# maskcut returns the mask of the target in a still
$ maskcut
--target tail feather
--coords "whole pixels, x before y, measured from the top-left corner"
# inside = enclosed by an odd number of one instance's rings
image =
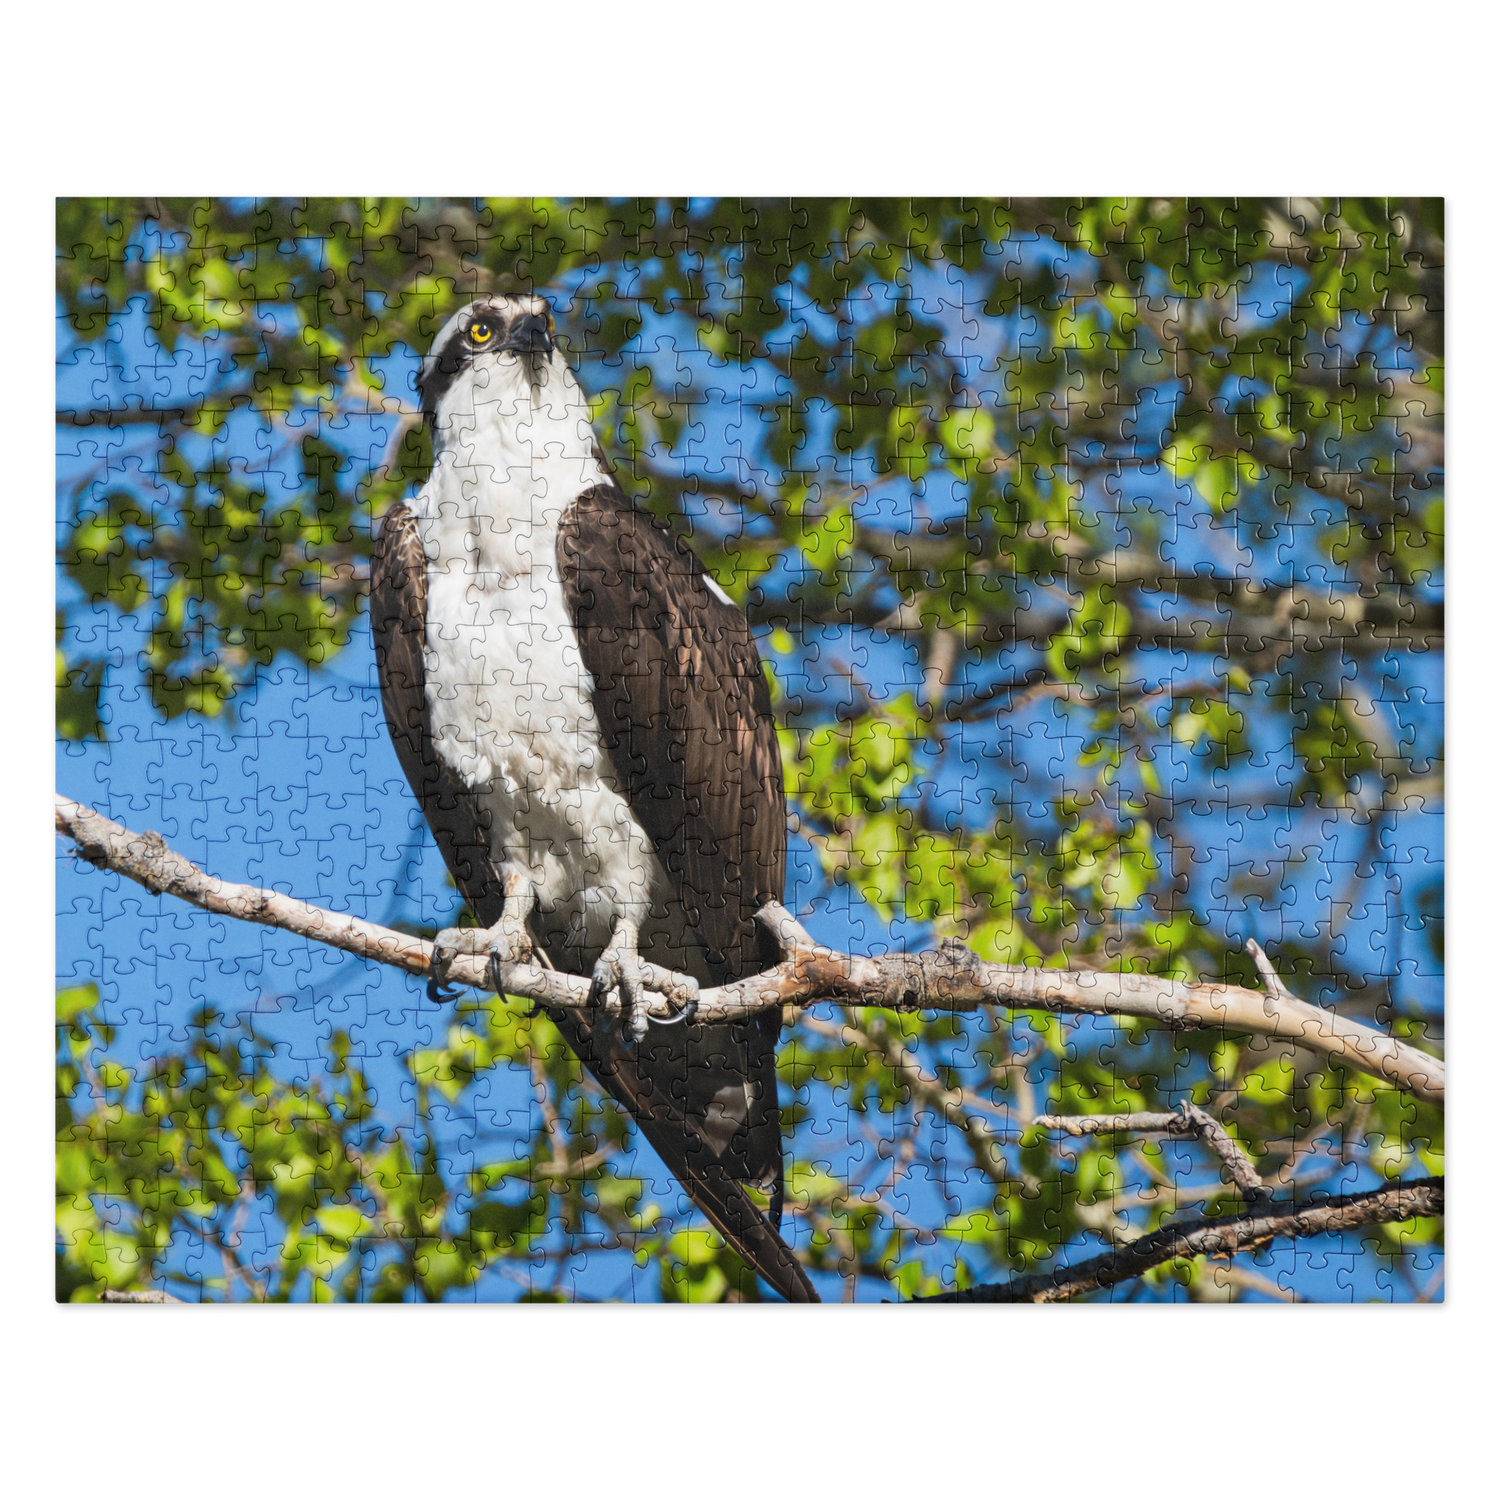
[[[643,1072],[635,1052],[625,1047],[613,1029],[595,1028],[576,1011],[547,1012],[571,1048],[602,1086],[632,1114],[646,1137],[689,1196],[730,1245],[772,1289],[789,1302],[805,1303],[821,1301],[803,1267],[770,1219],[757,1208],[740,1185],[703,1149],[694,1150],[693,1127]],[[779,1221],[781,1186],[779,1172],[772,1192],[773,1212]]]
[[[729,1179],[720,1169],[710,1168],[708,1173],[699,1173],[683,1162],[674,1163],[662,1152],[670,1168],[695,1204],[733,1248],[778,1295],[793,1303],[815,1303],[821,1301],[792,1249],[750,1200],[740,1184]]]

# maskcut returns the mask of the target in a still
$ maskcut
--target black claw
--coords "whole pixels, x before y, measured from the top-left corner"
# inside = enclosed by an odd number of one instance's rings
[[[448,1004],[460,997],[461,992],[460,988],[448,988],[441,983],[436,976],[429,974],[426,984],[426,991],[428,999],[431,1003],[439,1005]]]
[[[497,995],[503,996],[505,992],[503,985],[502,962],[498,955],[491,953],[489,957],[489,974],[491,983]],[[542,1014],[542,1008],[539,1002],[532,1000],[528,1010],[521,1013],[521,1019],[530,1020]]]
[[[696,1016],[698,1008],[698,998],[694,996],[686,1002],[682,1010],[669,1018],[651,1017],[654,1024],[661,1026],[683,1024],[691,1022]]]
[[[489,978],[495,989],[496,995],[504,995],[505,991],[499,982],[499,961],[493,953],[489,955]],[[520,1018],[525,1022],[533,1022],[541,1013],[541,1001],[531,1001],[531,1010],[520,1013]]]

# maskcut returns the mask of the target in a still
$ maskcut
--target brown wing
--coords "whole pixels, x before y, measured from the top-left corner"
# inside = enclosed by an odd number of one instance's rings
[[[702,564],[679,538],[610,483],[586,490],[564,516],[558,534],[559,567],[585,665],[593,678],[595,710],[621,786],[634,815],[656,845],[717,984],[754,972],[764,959],[753,915],[766,901],[783,899],[786,862],[786,812],[780,759],[767,685],[746,617],[710,592]],[[670,966],[670,954],[655,959]]]
[[[502,886],[491,861],[485,816],[460,779],[433,752],[426,721],[424,646],[426,627],[427,566],[415,516],[399,503],[384,518],[371,561],[371,617],[383,709],[400,762],[458,888],[482,925],[494,925],[503,912]],[[680,1098],[680,1069],[655,1053],[647,1057],[624,1047],[616,1030],[592,1027],[588,1016],[556,1010],[548,1014],[574,1052],[605,1089],[630,1112],[673,1175],[736,1251],[781,1295],[794,1303],[819,1300],[795,1255],[704,1143],[701,1121],[688,1116],[694,1097]],[[770,1057],[769,1100],[775,1099],[773,1030]],[[778,1123],[775,1144],[778,1172],[780,1151]],[[694,1038],[694,1051],[702,1050],[702,1036]],[[672,1048],[674,1061],[687,1039]],[[724,1028],[692,1028],[699,1034]]]
[[[676,941],[700,945],[715,984],[738,978],[776,961],[752,919],[761,906],[784,895],[786,848],[785,796],[769,692],[745,615],[710,591],[703,566],[685,544],[611,482],[588,489],[566,512],[559,527],[557,563],[585,665],[594,681],[593,703],[621,790],[672,880],[682,919]],[[667,1095],[695,1127],[695,1143],[704,1158],[736,1179],[756,1182],[770,1192],[779,1222],[782,1156],[775,1062],[781,1016],[769,1011],[745,1023],[651,1030],[638,1064],[659,1095]],[[666,967],[682,967],[673,950],[659,948],[644,955]]]

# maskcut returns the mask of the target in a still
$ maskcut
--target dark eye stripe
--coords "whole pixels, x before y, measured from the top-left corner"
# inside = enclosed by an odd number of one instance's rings
[[[461,372],[470,367],[478,349],[488,347],[499,330],[500,324],[493,313],[474,317],[467,325],[455,328],[436,358],[430,353],[424,363],[427,379],[418,376],[418,390],[422,400],[424,418],[430,428],[435,426],[438,406]],[[489,338],[477,342],[472,340],[473,330],[483,326],[490,330]],[[550,332],[552,324],[551,310],[549,306],[546,314]]]
[[[427,378],[424,382],[419,376],[419,387],[425,420],[430,428],[435,428],[437,407],[460,373],[470,365],[474,352],[469,343],[464,329],[456,329],[436,357],[429,355],[424,364]]]

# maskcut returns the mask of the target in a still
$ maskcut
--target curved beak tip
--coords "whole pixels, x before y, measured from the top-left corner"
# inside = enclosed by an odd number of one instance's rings
[[[552,335],[547,318],[542,314],[529,313],[517,319],[501,348],[518,352],[551,354],[553,347]]]

